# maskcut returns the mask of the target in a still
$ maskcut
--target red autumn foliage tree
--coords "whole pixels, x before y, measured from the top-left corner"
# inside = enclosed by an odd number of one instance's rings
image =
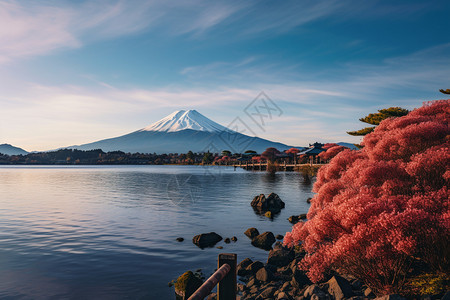
[[[327,143],[323,145],[322,148],[327,150],[328,149],[335,146],[339,146],[338,144],[334,143]]]
[[[343,146],[337,145],[335,146],[333,146],[327,149],[327,151],[323,152],[322,152],[318,155],[321,159],[326,161],[333,158],[334,157],[339,153],[349,148]]]
[[[285,152],[289,154],[294,154],[294,155],[300,152],[300,150],[296,148],[291,148],[285,151]]]
[[[273,147],[268,147],[260,156],[268,161],[273,162],[276,160],[277,156],[277,154],[280,154],[280,151]]]
[[[292,246],[301,243],[307,254],[301,262],[300,267],[307,271],[311,280],[316,281],[321,280],[326,272],[334,270],[356,276],[378,293],[400,292],[411,266],[419,261],[430,269],[449,273],[450,266],[450,220],[448,184],[450,179],[450,172],[448,168],[450,162],[449,139],[450,99],[425,103],[422,107],[411,112],[406,116],[382,121],[373,132],[365,137],[363,141],[364,148],[359,151],[344,150],[335,156],[330,163],[319,170],[314,190],[317,194],[312,200],[312,204],[307,216],[309,221],[298,223],[286,234],[284,244]]]
[[[296,161],[297,159],[297,155],[300,151],[299,149],[295,148],[291,148],[285,151],[285,153],[286,153],[290,156],[291,160]]]
[[[254,156],[250,159],[252,159],[252,161],[260,162],[261,161],[261,157],[259,156]]]

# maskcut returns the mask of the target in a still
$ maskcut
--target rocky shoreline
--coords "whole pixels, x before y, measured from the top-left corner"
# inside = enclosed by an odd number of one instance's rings
[[[238,299],[243,300],[329,300],[333,299],[342,300],[350,299],[355,300],[373,299],[382,300],[401,300],[406,298],[396,294],[377,296],[360,280],[350,275],[334,273],[329,275],[323,282],[313,283],[309,280],[304,271],[299,269],[298,264],[306,254],[301,247],[290,248],[284,247],[280,241],[276,241],[272,232],[265,232],[260,234],[256,228],[249,228],[243,233],[252,240],[252,245],[269,251],[267,261],[265,262],[248,258],[243,259],[237,266],[238,283],[237,287]],[[187,283],[178,289],[194,290],[201,285],[203,278],[198,269],[195,273],[188,271],[178,278]],[[212,247],[221,237],[215,233],[208,233],[195,236],[192,240],[195,244]],[[408,297],[408,299],[450,300],[450,291],[440,295]],[[217,295],[213,293],[208,296],[207,300],[215,300]],[[211,242],[211,244],[198,243],[200,240]]]
[[[307,277],[304,271],[298,269],[298,264],[305,254],[299,247],[295,249],[286,248],[278,241],[269,252],[267,262],[253,261],[248,258],[241,261],[237,268],[237,272],[240,279],[243,283],[238,284],[238,290],[241,300],[277,299],[275,300],[286,299],[290,300],[297,299],[372,299],[376,298],[370,289],[364,286],[364,284],[355,278],[335,274],[326,281],[317,284],[313,284]],[[391,295],[389,299],[399,299],[402,297]],[[212,295],[211,299],[215,299]]]
[[[272,300],[330,300],[332,299],[343,300],[349,299],[354,300],[375,299],[380,300],[398,300],[407,299],[397,294],[386,295],[378,296],[360,280],[350,275],[334,273],[329,275],[324,281],[317,283],[313,283],[309,280],[304,271],[299,269],[298,265],[300,261],[306,254],[300,247],[292,248],[284,247],[281,242],[277,241],[269,252],[266,263],[257,260],[253,261],[249,258],[244,259],[237,265],[237,273],[240,283],[238,283],[238,299],[245,300],[261,300],[265,299]],[[409,299],[450,300],[450,290],[444,294],[412,297],[407,297]],[[216,299],[216,294],[211,294],[207,299],[212,300]]]
[[[271,231],[261,233],[253,227],[247,229],[244,233],[251,241],[253,246],[269,251],[266,262],[245,258],[238,264],[236,269],[238,278],[237,291],[238,299],[245,300],[323,300],[334,299],[341,300],[345,299],[360,300],[367,299],[390,300],[400,300],[405,298],[396,294],[378,296],[360,280],[350,275],[336,273],[330,274],[321,282],[313,283],[309,280],[304,271],[299,268],[299,263],[306,254],[300,246],[292,248],[284,247],[281,241],[284,237],[280,235],[275,236]],[[257,214],[278,213],[285,205],[276,194],[272,193],[267,198],[262,194],[254,198],[251,205]],[[195,291],[201,284],[204,278],[201,273],[188,271],[179,277],[175,283],[176,293],[183,293],[189,290]],[[191,240],[200,248],[213,247],[224,238],[214,232],[198,234]],[[450,300],[450,290],[444,294],[412,297],[408,295],[408,299]],[[289,216],[288,221],[293,224],[306,220],[306,214]],[[237,241],[237,237],[227,238],[223,241],[228,243]],[[216,294],[212,293],[206,298],[210,300],[216,299]],[[184,240],[182,238],[178,238],[179,243]]]

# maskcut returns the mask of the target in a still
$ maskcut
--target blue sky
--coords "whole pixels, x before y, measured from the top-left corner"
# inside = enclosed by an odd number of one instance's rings
[[[194,109],[225,126],[239,116],[257,136],[298,146],[318,141],[334,141],[359,142],[360,138],[348,136],[345,132],[365,126],[358,119],[381,108],[399,106],[411,109],[420,106],[423,101],[447,98],[437,90],[450,87],[450,1],[302,1],[97,1],[46,1],[0,1],[0,143],[8,143],[30,150],[47,150],[122,135],[144,127],[179,109]],[[244,110],[262,90],[284,113],[267,119],[262,128],[252,124]]]

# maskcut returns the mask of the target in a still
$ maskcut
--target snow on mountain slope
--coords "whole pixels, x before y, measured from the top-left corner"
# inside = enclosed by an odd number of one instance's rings
[[[195,110],[179,110],[152,124],[140,130],[141,131],[174,132],[189,129],[199,131],[213,132],[217,132],[228,131],[227,128],[211,120],[199,113]]]
[[[86,144],[67,147],[71,149],[87,150],[100,149],[107,152],[118,150],[133,153],[187,153],[188,151],[199,152],[199,153],[209,151],[215,153],[219,153],[223,150],[228,150],[234,153],[243,153],[247,150],[253,150],[261,154],[267,148],[274,147],[280,150],[286,150],[292,147],[281,143],[274,142],[257,137],[251,137],[229,129],[211,120],[194,110],[181,110],[175,112],[164,118],[140,130],[121,136],[102,140]]]

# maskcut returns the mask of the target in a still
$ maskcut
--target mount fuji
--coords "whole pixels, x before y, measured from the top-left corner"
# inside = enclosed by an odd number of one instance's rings
[[[267,147],[274,147],[280,150],[285,150],[291,147],[283,144],[256,137],[252,137],[227,128],[215,122],[201,114],[195,110],[179,110],[148,126],[134,132],[121,136],[102,140],[86,144],[68,147],[66,148],[84,150],[101,149],[106,152],[119,150],[120,151],[134,153],[187,153],[188,151],[199,152],[206,152],[219,153],[224,150],[228,150],[234,153],[242,153],[248,150],[253,150],[259,153],[263,152]]]

